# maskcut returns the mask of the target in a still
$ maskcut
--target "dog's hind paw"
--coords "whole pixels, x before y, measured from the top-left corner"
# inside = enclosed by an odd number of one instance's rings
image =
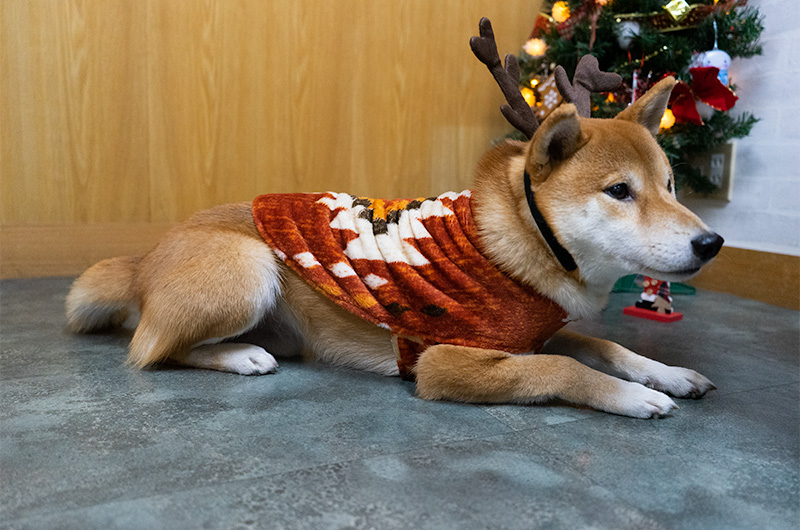
[[[675,397],[682,398],[698,399],[704,396],[708,391],[716,389],[716,386],[707,378],[693,370],[685,368],[670,366],[662,366],[658,373],[650,374],[643,383],[648,387],[668,394]]]
[[[194,367],[234,373],[244,375],[262,375],[276,371],[278,364],[274,357],[261,347],[255,345],[240,343],[220,343],[216,344],[208,344],[195,347],[189,353],[177,360],[181,364]]]

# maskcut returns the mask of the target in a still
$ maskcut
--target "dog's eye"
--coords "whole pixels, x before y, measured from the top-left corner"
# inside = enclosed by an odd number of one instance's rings
[[[631,194],[628,185],[624,183],[620,183],[612,186],[604,190],[606,194],[618,200],[623,200],[631,197]]]

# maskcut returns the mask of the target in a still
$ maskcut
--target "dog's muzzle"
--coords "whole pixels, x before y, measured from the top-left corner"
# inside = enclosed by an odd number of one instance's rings
[[[724,243],[724,238],[713,232],[707,232],[691,240],[691,243],[695,256],[704,261],[708,261],[717,255]]]

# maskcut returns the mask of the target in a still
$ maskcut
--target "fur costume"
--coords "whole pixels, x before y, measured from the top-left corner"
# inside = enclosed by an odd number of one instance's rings
[[[304,279],[344,309],[391,332],[396,345],[400,375],[407,379],[413,378],[413,368],[420,353],[428,346],[441,343],[501,350],[510,353],[527,353],[539,350],[548,339],[567,322],[567,314],[563,309],[531,288],[510,278],[487,259],[480,250],[479,239],[473,220],[471,192],[447,193],[436,198],[407,200],[364,199],[341,193],[261,195],[252,204],[255,223],[262,237],[281,259]]]

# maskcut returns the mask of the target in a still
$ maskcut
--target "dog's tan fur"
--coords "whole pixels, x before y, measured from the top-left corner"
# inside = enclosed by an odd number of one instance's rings
[[[704,264],[691,254],[691,238],[708,231],[704,224],[675,200],[668,161],[653,138],[674,81],[667,78],[614,120],[579,119],[573,105],[563,105],[551,114],[528,143],[506,142],[488,152],[477,166],[473,195],[482,250],[506,273],[559,303],[575,319],[601,310],[616,277],[638,271],[665,279],[686,279]],[[304,350],[323,360],[385,374],[396,374],[395,354],[388,332],[352,316],[309,286],[276,259],[255,228],[249,204],[233,204],[201,212],[167,234],[155,248],[143,257],[117,258],[98,263],[77,279],[66,301],[69,327],[82,332],[120,324],[130,308],[138,306],[142,317],[130,346],[129,363],[140,368],[167,360],[198,367],[257,374],[273,371],[277,363],[261,346],[221,340],[262,331],[276,320],[303,337]],[[547,343],[544,355],[522,355],[449,345],[432,346],[423,352],[416,366],[418,394],[423,398],[481,402],[533,402],[555,397],[615,413],[647,418],[666,414],[676,405],[665,393],[680,397],[699,397],[714,386],[707,379],[693,371],[651,361],[613,343],[561,331]],[[579,266],[575,272],[565,272],[543,240],[529,213],[522,182],[525,168],[531,176],[539,207]],[[620,202],[603,191],[622,181],[636,192],[633,200]]]

